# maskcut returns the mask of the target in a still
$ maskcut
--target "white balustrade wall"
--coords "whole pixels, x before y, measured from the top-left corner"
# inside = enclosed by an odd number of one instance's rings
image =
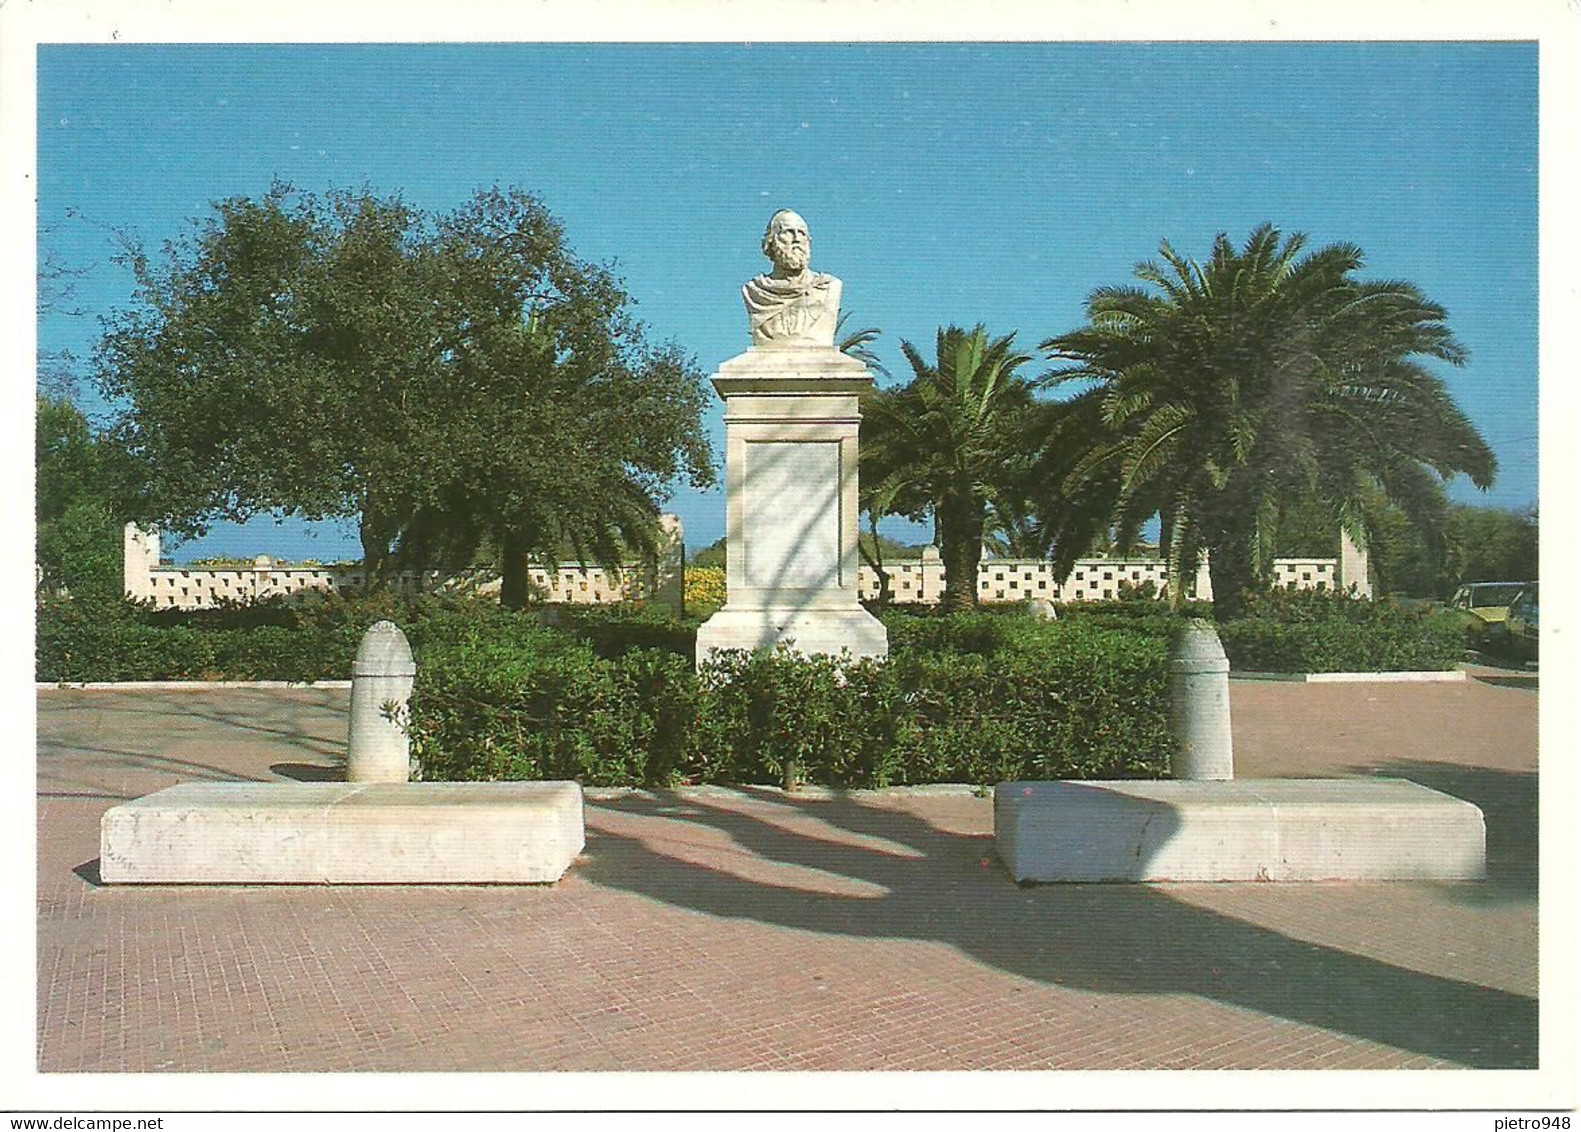
[[[363,589],[367,574],[357,564],[313,567],[276,566],[267,556],[259,556],[251,568],[187,568],[159,565],[159,534],[127,523],[124,533],[124,589],[128,600],[151,603],[154,608],[204,609],[308,593],[343,594]],[[561,563],[553,568],[531,564],[528,573],[529,583],[549,601],[578,604],[607,604],[640,598],[680,609],[685,534],[677,516],[661,516],[666,542],[656,563],[636,563],[614,571],[573,563]],[[432,570],[402,572],[391,579],[392,590],[401,597],[457,587],[457,581]],[[499,580],[480,584],[478,592],[498,592]]]
[[[316,567],[277,567],[264,555],[250,568],[212,569],[159,566],[159,535],[126,524],[124,587],[129,600],[150,602],[155,608],[200,609],[309,592],[343,593],[361,590],[367,578],[356,565]],[[979,600],[994,603],[1046,600],[1054,603],[1116,599],[1125,588],[1139,588],[1150,582],[1161,597],[1167,581],[1167,565],[1159,559],[1086,559],[1078,561],[1066,579],[1055,579],[1051,563],[1042,559],[992,559],[981,562],[978,580]],[[639,598],[681,608],[684,544],[679,518],[663,516],[669,540],[656,565],[633,564],[615,571],[572,563],[529,567],[529,582],[549,603],[606,604]],[[1366,553],[1347,540],[1340,558],[1277,559],[1274,564],[1274,585],[1304,589],[1345,589],[1370,598]],[[887,562],[892,601],[935,605],[942,596],[946,571],[931,547],[922,558]],[[401,573],[391,581],[396,594],[408,595],[454,587],[457,583],[435,571]],[[877,573],[864,562],[859,569],[858,588],[862,599],[877,599],[880,589]],[[1212,599],[1207,570],[1199,570],[1190,597]],[[498,579],[479,587],[479,593],[498,592]]]
[[[1056,603],[1116,599],[1124,588],[1135,589],[1150,583],[1161,597],[1169,577],[1166,563],[1157,559],[1079,559],[1065,579],[1056,579],[1052,565],[1043,559],[995,559],[981,561],[978,576],[978,597],[981,602],[999,603],[1044,600]],[[1359,573],[1341,580],[1342,559],[1276,559],[1272,577],[1276,587],[1334,590],[1342,585],[1365,597],[1371,597],[1371,587],[1365,584],[1367,564],[1365,554],[1351,546],[1352,566]],[[923,559],[905,559],[884,563],[890,578],[891,600],[901,603],[937,604],[944,590],[945,570],[936,553],[925,552]],[[866,601],[879,597],[879,575],[864,562],[859,571],[859,594]],[[1211,601],[1212,595],[1207,569],[1200,569],[1187,596]]]

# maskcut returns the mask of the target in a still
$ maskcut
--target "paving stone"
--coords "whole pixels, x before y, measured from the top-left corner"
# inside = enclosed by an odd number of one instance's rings
[[[1472,680],[1463,685],[1231,685],[1238,777],[1402,777],[1471,801],[1486,814],[1489,879],[1482,883],[1186,884],[1019,889],[993,855],[991,800],[968,795],[788,796],[772,789],[588,798],[586,852],[555,887],[159,888],[101,886],[97,873],[99,818],[113,805],[181,781],[333,780],[346,737],[345,690],[259,689],[177,693],[52,690],[38,693],[38,1067],[45,1072],[273,1072],[846,1070],[1529,1067],[1537,1062],[1536,694]]]

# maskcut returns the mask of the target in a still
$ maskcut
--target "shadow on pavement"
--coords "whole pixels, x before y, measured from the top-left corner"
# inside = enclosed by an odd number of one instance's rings
[[[61,742],[51,743],[50,757],[87,755],[109,756],[101,761],[103,766],[120,770],[128,768],[159,771],[176,775],[183,781],[253,781],[253,777],[217,765],[153,754],[147,751]],[[41,756],[40,763],[41,769],[48,766]],[[49,796],[47,791],[39,791],[39,797]]]
[[[100,858],[97,857],[76,867],[71,871],[95,889],[104,887],[100,869]]]
[[[133,800],[138,795],[92,790],[42,790],[37,792],[37,797],[41,799],[62,800],[68,799],[124,802]]]
[[[1379,776],[1406,779],[1474,804],[1483,812],[1486,832],[1487,882],[1479,885],[1445,885],[1451,897],[1473,905],[1509,901],[1536,901],[1538,890],[1538,776],[1534,773],[1508,771],[1443,762],[1404,761],[1383,764],[1369,770]]]
[[[947,943],[979,961],[1023,978],[1111,993],[1188,994],[1477,1068],[1533,1067],[1537,1056],[1537,1002],[1532,998],[1404,968],[1298,939],[1173,899],[1166,890],[1143,885],[1069,885],[1020,888],[1012,884],[995,857],[992,838],[945,833],[913,815],[876,806],[812,800],[757,790],[748,792],[760,803],[772,803],[800,829],[786,829],[772,809],[760,816],[694,796],[643,793],[612,802],[589,802],[589,852],[577,872],[589,881],[695,911],[803,930],[873,938],[906,938]],[[759,861],[813,869],[844,878],[869,895],[841,895],[789,883],[774,883],[679,859],[653,846],[664,840],[600,829],[599,812],[656,818],[706,824],[725,834]]]
[[[301,754],[303,761],[281,763],[285,767],[313,767],[345,760],[344,722],[348,707],[338,702],[305,705],[298,701],[280,701],[267,692],[253,694],[229,688],[222,703],[215,703],[205,690],[186,690],[161,697],[122,692],[98,692],[85,705],[81,699],[41,700],[38,761],[42,797],[53,791],[104,790],[107,794],[123,792],[127,784],[119,779],[129,770],[175,775],[181,781],[251,781],[258,775],[245,758],[228,760],[181,756],[216,750],[205,737],[216,725],[229,733],[253,734],[259,743],[287,749],[276,754]],[[329,727],[304,728],[303,710],[325,720]],[[336,739],[314,731],[340,731]]]
[[[1494,686],[1518,688],[1536,692],[1539,687],[1539,676],[1535,673],[1524,674],[1518,673],[1473,673],[1472,678],[1482,683]]]
[[[344,765],[329,766],[316,764],[288,762],[272,764],[269,769],[272,773],[281,777],[303,782],[346,782],[347,771]]]

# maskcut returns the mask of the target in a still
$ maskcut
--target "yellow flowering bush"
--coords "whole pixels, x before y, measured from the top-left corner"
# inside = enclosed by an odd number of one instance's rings
[[[724,566],[687,566],[684,578],[684,606],[691,615],[705,617],[710,615],[726,601],[726,580]]]

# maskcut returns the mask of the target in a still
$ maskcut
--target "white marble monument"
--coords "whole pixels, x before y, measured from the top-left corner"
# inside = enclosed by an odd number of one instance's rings
[[[756,649],[785,643],[806,654],[887,655],[887,632],[858,602],[858,454],[859,400],[874,384],[864,365],[833,347],[841,290],[840,280],[810,270],[810,239],[805,220],[783,209],[771,218],[761,246],[774,268],[743,286],[752,346],[748,351],[723,363],[711,381],[726,405],[727,602],[697,633],[697,661],[720,649]]]

